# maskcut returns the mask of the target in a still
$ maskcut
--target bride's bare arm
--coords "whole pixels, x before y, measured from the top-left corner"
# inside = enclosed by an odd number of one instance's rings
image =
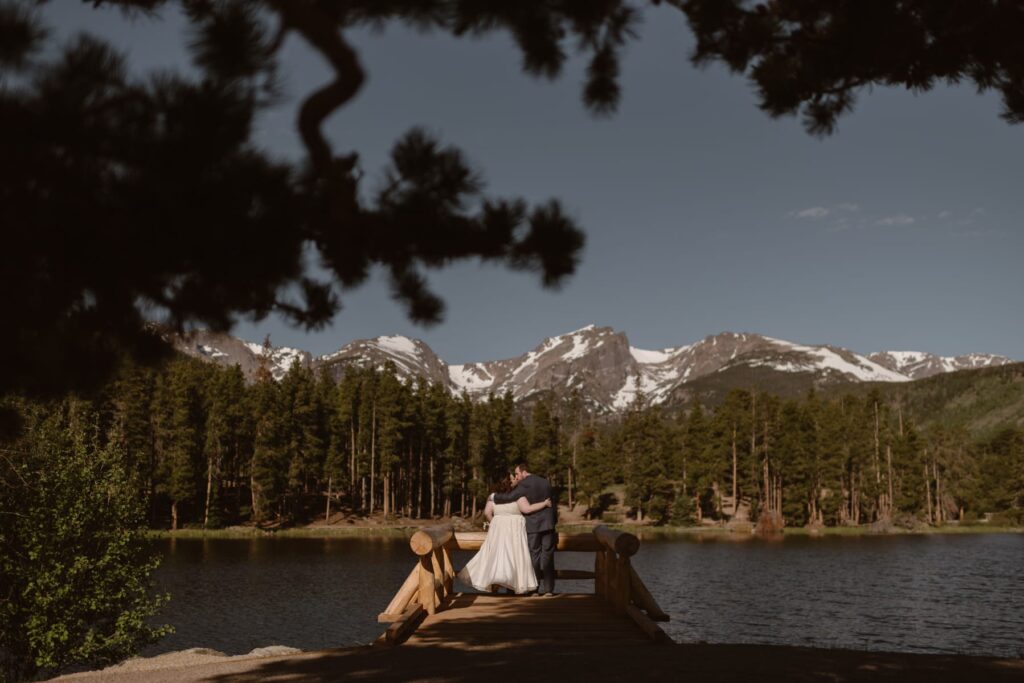
[[[552,503],[550,498],[535,504],[530,504],[525,496],[523,496],[515,500],[520,510],[524,514],[531,514],[547,507],[551,507]]]
[[[483,512],[488,521],[491,521],[493,517],[494,504],[492,500],[488,499]]]

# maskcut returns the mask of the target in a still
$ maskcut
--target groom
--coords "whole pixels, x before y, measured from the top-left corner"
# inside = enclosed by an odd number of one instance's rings
[[[554,551],[557,540],[555,529],[556,507],[548,507],[525,516],[528,545],[535,573],[538,580],[538,594],[550,595],[554,593],[555,572],[554,563]],[[525,496],[531,505],[552,497],[551,487],[547,479],[530,473],[524,460],[515,465],[514,476],[515,487],[507,493],[496,493],[493,498],[496,504],[511,503]]]

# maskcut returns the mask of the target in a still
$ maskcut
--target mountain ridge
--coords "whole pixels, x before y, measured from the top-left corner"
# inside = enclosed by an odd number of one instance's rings
[[[256,344],[227,335],[200,330],[170,337],[176,348],[188,355],[224,365],[238,364],[251,381],[260,365],[266,365],[275,379],[280,379],[294,364],[328,372],[337,382],[350,367],[383,367],[390,361],[403,382],[421,378],[440,385],[453,393],[466,393],[475,399],[508,392],[521,401],[548,394],[567,395],[575,391],[594,408],[607,412],[621,412],[641,395],[652,404],[668,404],[687,394],[686,386],[721,373],[734,384],[753,374],[769,386],[774,378],[793,387],[822,388],[845,382],[905,382],[964,369],[998,366],[1015,362],[1003,356],[977,353],[947,358],[924,352],[886,351],[863,355],[832,344],[808,345],[751,333],[721,332],[690,344],[654,350],[632,347],[625,333],[612,328],[591,325],[566,333],[548,337],[528,352],[512,358],[449,365],[424,341],[396,334],[353,340],[331,353],[316,357],[300,349]]]

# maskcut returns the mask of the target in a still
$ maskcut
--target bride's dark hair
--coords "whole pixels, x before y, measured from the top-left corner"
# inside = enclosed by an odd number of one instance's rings
[[[496,493],[508,493],[512,488],[510,476],[506,474],[502,477],[500,477],[492,483],[491,490]]]

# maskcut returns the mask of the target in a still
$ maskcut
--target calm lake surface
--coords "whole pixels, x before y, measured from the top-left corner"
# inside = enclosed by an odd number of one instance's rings
[[[1024,534],[871,537],[788,538],[783,541],[730,541],[707,539],[645,540],[633,564],[672,621],[662,626],[678,642],[764,643],[900,651],[1024,656]],[[192,647],[208,647],[234,655],[274,643],[308,649],[371,643],[384,629],[375,622],[415,563],[407,541],[399,539],[163,539],[157,542],[165,560],[156,575],[157,586],[173,595],[160,620],[176,627],[176,632],[145,652],[149,655]],[[559,553],[555,559],[560,568],[592,568],[593,554]],[[592,591],[592,582],[560,582],[558,591]],[[461,567],[472,553],[456,553],[455,567]]]

